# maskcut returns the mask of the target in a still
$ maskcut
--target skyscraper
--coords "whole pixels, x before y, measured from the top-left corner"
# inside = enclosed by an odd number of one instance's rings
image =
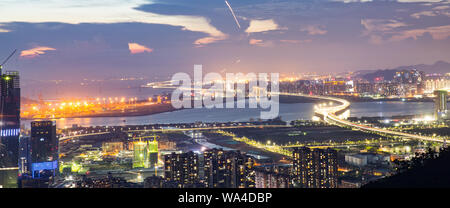
[[[19,175],[28,175],[31,173],[30,168],[30,161],[31,157],[30,153],[31,149],[30,143],[31,139],[29,136],[21,136],[19,142]]]
[[[264,165],[256,168],[255,181],[255,188],[291,188],[292,186],[290,173],[291,167],[286,165]]]
[[[438,90],[434,91],[434,93],[436,95],[435,102],[435,118],[439,120],[448,118],[448,109],[447,105],[448,93],[446,90]]]
[[[8,71],[4,74],[0,70],[0,186],[5,187],[17,187],[18,165],[19,140],[20,130],[20,86],[19,73],[15,71]]]
[[[199,182],[199,164],[198,155],[191,151],[186,153],[178,154],[174,153],[165,156],[164,164],[165,176],[166,181],[173,181],[178,183],[180,187],[185,187]]]
[[[293,152],[293,174],[294,180],[298,187],[305,188],[337,188],[337,152],[329,148],[327,149],[313,149],[305,147],[295,148]]]
[[[148,168],[148,161],[149,163],[148,154],[148,146],[146,142],[140,141],[135,141],[137,142],[133,142],[133,151],[134,155],[133,159],[133,163],[132,167],[135,168]]]
[[[133,168],[147,168],[155,166],[158,162],[158,142],[155,140],[151,141],[139,141],[133,142],[134,153],[133,162]]]
[[[56,134],[56,125],[54,121],[35,121],[31,123],[30,153],[30,159],[29,159],[31,175],[34,178],[49,177],[56,174],[58,167],[59,152],[58,151],[58,140]]]
[[[250,188],[255,187],[255,179],[254,162],[252,158],[244,154],[242,154],[238,151],[224,151],[221,149],[211,149],[205,151],[203,155],[204,157],[204,179],[206,187],[213,188]]]
[[[158,162],[158,141],[154,140],[155,141],[149,141],[148,143],[149,149],[148,147],[149,153],[149,166],[151,167],[155,167]]]

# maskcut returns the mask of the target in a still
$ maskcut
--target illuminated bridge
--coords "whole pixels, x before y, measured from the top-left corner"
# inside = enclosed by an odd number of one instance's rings
[[[401,137],[407,139],[415,139],[423,141],[442,142],[446,140],[438,137],[430,137],[412,134],[384,129],[380,128],[372,127],[355,123],[349,121],[339,117],[351,104],[347,100],[333,97],[317,96],[306,95],[302,94],[288,93],[280,93],[280,95],[295,96],[305,97],[324,100],[335,102],[340,104],[336,106],[327,106],[323,104],[315,106],[315,114],[328,123],[335,124],[363,131],[373,132],[374,133],[388,135]]]
[[[320,104],[315,106],[315,115],[319,117],[327,123],[335,124],[346,127],[350,127],[358,130],[371,132],[383,135],[387,135],[396,136],[408,139],[415,139],[425,141],[440,142],[444,142],[445,138],[423,136],[401,132],[372,127],[351,122],[338,116],[342,114],[349,108],[350,104],[347,100],[333,97],[317,96],[293,93],[280,93],[280,95],[304,97],[330,101],[339,105],[334,105]],[[289,127],[284,125],[246,125],[242,126],[216,126],[206,127],[184,128],[173,128],[151,129],[129,130],[126,132],[161,132],[182,131],[205,130],[230,129],[243,128],[270,128]],[[111,133],[107,131],[101,132],[73,135],[68,135],[60,138],[60,141],[69,140],[74,138],[88,136],[106,134]]]
[[[229,129],[250,128],[278,128],[289,127],[285,125],[273,125],[267,124],[269,125],[253,125],[231,126],[217,126],[203,127],[181,128],[170,128],[150,129],[146,129],[128,130],[124,130],[124,132],[171,132],[184,131],[205,130],[210,130]],[[103,131],[94,133],[76,134],[70,134],[59,138],[60,141],[64,141],[87,136],[91,136],[107,134],[111,133],[110,131],[106,130]]]

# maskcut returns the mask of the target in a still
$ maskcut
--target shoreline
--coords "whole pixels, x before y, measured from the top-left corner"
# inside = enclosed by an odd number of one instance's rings
[[[46,118],[32,118],[22,117],[21,121],[22,120],[28,121],[33,120],[47,120],[66,119],[87,118],[99,118],[104,117],[108,118],[115,117],[132,117],[145,116],[163,113],[176,111],[185,109],[183,108],[177,109],[171,106],[173,105],[169,104],[163,104],[165,105],[153,106],[148,107],[150,106],[139,107],[135,110],[134,111],[112,112],[108,112],[86,115],[78,115],[62,117]]]
[[[88,118],[99,118],[103,117],[107,118],[122,117],[135,117],[146,116],[177,111],[187,109],[183,108],[178,109],[174,108],[171,104],[161,104],[163,105],[151,106],[141,106],[131,111],[129,110],[121,112],[109,112],[99,113],[87,115],[76,115],[63,117],[45,118],[35,118],[23,117],[20,119],[26,121],[41,120],[48,120],[65,119]],[[392,99],[371,99],[357,98],[349,99],[349,97],[343,96],[337,96],[337,97],[349,100],[351,102],[359,103],[366,102],[422,102],[427,103],[432,101],[425,99],[410,99],[402,101],[400,98]],[[320,102],[319,99],[305,98],[294,97],[288,96],[280,96],[280,103],[283,104],[308,103],[315,103]]]

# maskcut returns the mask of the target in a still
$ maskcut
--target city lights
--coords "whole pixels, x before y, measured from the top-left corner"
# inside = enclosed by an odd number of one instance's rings
[[[13,193],[19,200],[14,199],[12,206],[25,206],[22,202],[52,206],[59,193],[79,202],[101,201],[101,206],[110,207],[104,202],[139,201],[152,205],[157,201],[164,207],[276,207],[302,206],[304,201],[327,207],[335,206],[343,199],[363,199],[354,192],[344,191],[344,198],[334,194],[340,191],[313,191],[320,188],[450,188],[450,156],[450,95],[450,0],[326,0],[316,1],[272,0],[244,1],[233,0],[163,1],[137,0],[82,1],[62,0],[2,0],[0,7],[0,188],[33,188],[95,189],[114,188],[135,189],[132,197],[117,196],[111,191],[105,199],[85,191],[76,191],[85,196],[75,197],[71,192],[45,193],[47,189],[39,189],[38,194]],[[400,196],[382,191],[382,196],[362,193],[374,202]],[[2,191],[2,205],[10,198]],[[309,198],[309,193],[321,199]],[[143,192],[144,198],[135,194]]]

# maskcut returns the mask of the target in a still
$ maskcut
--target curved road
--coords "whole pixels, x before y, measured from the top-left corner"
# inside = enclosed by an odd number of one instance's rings
[[[415,139],[424,141],[441,142],[445,142],[445,138],[423,136],[401,132],[372,127],[351,122],[347,120],[339,118],[336,114],[337,112],[341,112],[346,109],[350,106],[350,102],[344,99],[332,97],[320,96],[316,96],[303,94],[291,93],[278,93],[281,95],[291,96],[306,97],[316,99],[326,100],[338,103],[341,105],[333,106],[319,105],[315,107],[315,113],[321,115],[326,123],[335,123],[340,125],[354,128],[359,130],[368,131],[376,133],[397,136],[408,139]],[[253,128],[258,127],[262,128],[267,127],[287,127],[282,125],[249,125],[247,126],[234,126],[212,127],[189,128],[183,129],[165,129],[131,130],[129,131],[159,131],[163,132],[168,131],[177,131],[200,130],[220,129],[243,128]],[[111,132],[101,132],[97,133],[76,135],[62,137],[58,140],[63,140],[92,135],[106,134]]]
[[[344,126],[348,126],[360,130],[369,131],[371,132],[385,134],[402,137],[408,139],[415,139],[425,141],[440,142],[444,142],[445,139],[437,137],[431,137],[423,136],[412,134],[389,130],[353,123],[344,119],[340,119],[336,114],[336,113],[346,109],[351,105],[347,100],[333,97],[318,96],[314,96],[302,94],[288,93],[280,93],[280,95],[296,96],[327,100],[339,103],[342,105],[328,107],[319,105],[319,106],[315,108],[315,113],[319,114],[319,115],[323,116],[324,121],[328,123],[336,123]]]

